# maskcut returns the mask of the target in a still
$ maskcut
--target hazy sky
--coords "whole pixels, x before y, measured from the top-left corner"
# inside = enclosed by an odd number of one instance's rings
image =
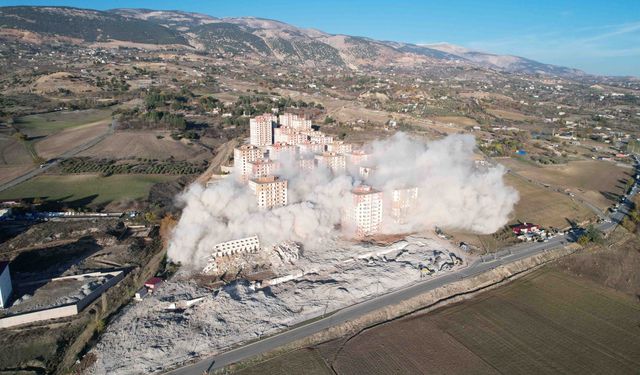
[[[101,0],[83,1],[22,1],[0,0],[0,5],[63,5],[101,9],[132,7],[156,9],[176,9],[199,12],[219,17],[254,16],[280,20],[300,27],[315,28],[328,32],[365,36],[377,39],[422,43],[448,42],[493,53],[514,54],[544,62],[579,68],[591,73],[640,76],[640,0],[495,0],[407,1],[403,0],[385,1],[338,0],[310,1],[276,0],[266,1],[218,0],[208,1],[170,0],[138,1]]]

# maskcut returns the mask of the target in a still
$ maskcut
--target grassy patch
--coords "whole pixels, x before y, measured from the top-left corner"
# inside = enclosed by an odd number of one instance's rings
[[[104,178],[94,174],[70,175],[46,175],[37,177],[8,190],[0,192],[0,199],[10,199],[41,198],[45,200],[61,200],[76,206],[102,205],[109,202],[146,197],[152,184],[168,181],[176,177],[153,175],[115,175]]]
[[[39,137],[54,133],[62,130],[87,124],[106,119],[111,117],[112,109],[108,108],[96,109],[73,111],[63,111],[32,115],[21,117],[16,120],[16,126],[18,129],[31,137]]]

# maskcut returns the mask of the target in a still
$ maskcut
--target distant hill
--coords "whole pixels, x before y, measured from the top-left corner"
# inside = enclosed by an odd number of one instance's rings
[[[279,21],[253,17],[221,18],[191,12],[142,9],[115,9],[107,11],[100,11],[63,7],[24,7],[0,7],[0,28],[22,29],[38,33],[71,37],[93,42],[114,40],[141,43],[183,45],[187,48],[236,55],[253,55],[293,64],[345,66],[356,69],[367,66],[382,68],[392,65],[415,66],[434,64],[456,64],[486,68],[515,73],[538,74],[564,76],[577,76],[585,74],[578,70],[542,63],[521,57],[490,54],[448,44],[420,45],[398,42],[380,41],[362,37],[326,33],[318,30],[299,28]]]
[[[75,38],[90,42],[114,40],[127,41],[139,43],[164,44],[188,44],[187,39],[178,32],[155,23],[128,17],[124,17],[110,12],[64,7],[39,7],[20,6],[16,7],[0,7],[0,27],[27,30],[38,33]]]
[[[446,43],[423,45],[425,47],[463,58],[483,66],[503,71],[533,74],[547,74],[563,76],[575,76],[584,75],[585,73],[579,70],[565,67],[542,63],[529,59],[521,57],[509,55],[499,55],[472,50],[459,46]]]

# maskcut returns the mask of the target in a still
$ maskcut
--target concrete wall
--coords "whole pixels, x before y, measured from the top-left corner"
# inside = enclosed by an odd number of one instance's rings
[[[35,311],[7,317],[0,319],[0,328],[7,328],[23,324],[27,324],[40,321],[66,317],[76,315],[78,312],[78,308],[76,304],[70,304],[44,310]]]
[[[81,311],[88,305],[101,295],[108,289],[115,285],[124,278],[124,271],[120,271],[110,279],[106,281],[101,285],[84,298],[76,303],[78,311]]]
[[[74,303],[55,307],[47,309],[29,312],[10,316],[0,319],[0,328],[7,328],[23,324],[28,324],[46,320],[66,317],[76,315],[85,308],[108,289],[117,284],[125,275],[125,271],[116,271],[106,273],[114,276],[106,281],[82,299]],[[68,277],[63,277],[58,279],[73,278],[78,278],[85,275],[76,275]],[[97,273],[86,274],[93,276],[106,274],[98,271]]]

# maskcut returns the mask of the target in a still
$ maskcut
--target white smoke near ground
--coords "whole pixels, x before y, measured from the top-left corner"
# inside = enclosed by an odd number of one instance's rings
[[[401,224],[390,219],[387,208],[384,210],[383,233],[404,233],[432,230],[435,225],[445,228],[467,230],[483,234],[493,233],[507,223],[509,215],[518,199],[517,191],[503,183],[504,167],[477,168],[474,162],[475,138],[469,135],[452,135],[440,140],[425,143],[412,139],[404,133],[398,133],[392,137],[363,146],[372,154],[366,164],[374,169],[372,175],[363,182],[356,171],[335,175],[325,168],[317,168],[312,171],[298,171],[294,163],[284,160],[277,174],[288,180],[289,205],[269,210],[259,209],[253,195],[246,185],[236,182],[233,176],[207,188],[195,183],[177,198],[184,208],[179,222],[174,230],[168,251],[169,259],[195,268],[203,266],[215,245],[221,242],[257,235],[263,247],[273,245],[286,240],[300,242],[307,248],[320,248],[325,240],[342,236],[340,225],[344,210],[351,202],[350,192],[353,187],[365,183],[383,192],[385,198],[398,188],[418,187],[420,195]]]

